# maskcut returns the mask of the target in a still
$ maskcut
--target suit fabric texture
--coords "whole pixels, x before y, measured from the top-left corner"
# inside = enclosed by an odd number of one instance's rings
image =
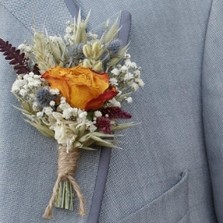
[[[124,108],[132,113],[134,121],[141,123],[137,126],[124,132],[122,150],[112,150],[108,176],[99,217],[99,223],[223,223],[223,148],[223,39],[223,3],[219,0],[143,0],[139,1],[127,0],[95,1],[76,1],[85,16],[91,8],[90,28],[96,27],[109,17],[116,17],[121,10],[128,10],[132,15],[132,22],[130,52],[134,61],[142,67],[142,77],[145,83],[144,89],[134,95],[134,103]],[[41,216],[51,194],[56,176],[57,154],[55,142],[39,134],[36,130],[24,123],[22,115],[11,106],[19,104],[10,92],[15,77],[10,67],[1,55],[0,58],[0,99],[1,103],[0,110],[0,223],[32,223],[46,222]],[[0,0],[0,37],[8,40],[15,46],[32,37],[32,28],[39,29],[46,28],[49,34],[63,34],[66,22],[73,19],[63,1]],[[76,178],[80,185],[85,196],[87,211],[93,206],[92,199],[98,170],[100,150],[82,152]],[[90,221],[88,214],[83,218],[72,212],[55,209],[53,219],[47,222],[86,223]]]

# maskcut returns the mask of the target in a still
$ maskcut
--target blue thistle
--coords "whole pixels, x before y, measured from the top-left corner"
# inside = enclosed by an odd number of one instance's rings
[[[115,39],[113,40],[108,44],[107,48],[109,51],[111,55],[113,55],[117,54],[120,49],[122,45],[121,40],[119,39]]]
[[[75,45],[70,48],[68,53],[69,57],[69,60],[70,64],[76,65],[79,64],[79,60],[84,59],[83,48],[83,43],[81,43],[76,45]]]
[[[36,94],[37,102],[38,102],[40,106],[44,107],[49,106],[50,102],[56,98],[56,95],[51,94],[49,90],[45,88],[41,88],[43,89],[39,89]]]

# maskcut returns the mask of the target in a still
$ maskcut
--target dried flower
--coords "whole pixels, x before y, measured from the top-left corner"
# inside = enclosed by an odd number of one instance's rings
[[[102,108],[101,111],[103,116],[109,115],[107,116],[111,119],[129,119],[131,118],[131,114],[127,113],[129,112],[124,111],[119,107],[105,107],[107,108]]]
[[[98,117],[96,120],[96,126],[99,130],[100,131],[107,134],[111,134],[111,124],[109,118],[103,117]]]
[[[8,41],[4,41],[4,40],[0,38],[0,52],[3,52],[6,60],[10,60],[9,64],[14,66],[13,67],[15,70],[17,74],[23,74],[28,73],[31,71],[29,67],[28,66],[27,59],[25,58],[25,54],[20,52],[20,50],[12,46]]]
[[[132,103],[133,101],[132,97],[127,97],[129,98],[126,98],[127,103]]]
[[[101,117],[102,115],[103,114],[99,111],[95,111],[94,114],[95,117]]]
[[[40,106],[44,107],[49,106],[50,103],[53,104],[50,102],[54,100],[56,96],[52,94],[51,93],[48,89],[44,88],[43,88],[39,90],[38,90],[36,94],[37,102],[38,102]]]
[[[45,72],[42,76],[44,78],[48,81],[51,87],[54,88],[59,89],[61,93],[66,99],[69,104],[74,107],[86,110],[95,110],[103,106],[104,103],[114,97],[117,93],[115,88],[110,88],[109,83],[109,78],[107,73],[100,74],[96,73],[89,69],[80,66],[76,66],[78,67],[68,68],[56,67]]]
[[[112,56],[118,54],[118,53],[120,49],[122,44],[120,40],[119,39],[115,39],[111,41],[107,47],[107,48]]]

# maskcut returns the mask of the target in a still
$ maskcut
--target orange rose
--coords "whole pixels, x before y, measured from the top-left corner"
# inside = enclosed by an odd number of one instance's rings
[[[106,101],[112,99],[117,93],[115,88],[109,86],[109,77],[107,73],[98,74],[88,68],[83,68],[85,67],[78,66],[71,68],[64,68],[57,66],[57,67],[50,69],[43,74],[42,77],[47,80],[51,87],[60,90],[61,94],[65,97],[67,101],[71,106],[86,110],[94,110],[98,109],[103,106]]]

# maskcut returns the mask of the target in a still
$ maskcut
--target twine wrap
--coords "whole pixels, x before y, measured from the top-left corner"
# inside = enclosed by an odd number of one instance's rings
[[[53,192],[48,204],[43,215],[43,218],[50,219],[52,218],[52,212],[55,200],[56,200],[57,195],[59,187],[61,181],[65,181],[66,180],[71,183],[73,189],[77,196],[79,200],[79,213],[82,217],[85,213],[84,202],[84,198],[79,186],[73,176],[74,176],[75,173],[77,168],[77,162],[80,156],[80,149],[73,149],[68,152],[67,151],[66,147],[60,145],[58,149],[58,168],[57,179],[53,188]]]

